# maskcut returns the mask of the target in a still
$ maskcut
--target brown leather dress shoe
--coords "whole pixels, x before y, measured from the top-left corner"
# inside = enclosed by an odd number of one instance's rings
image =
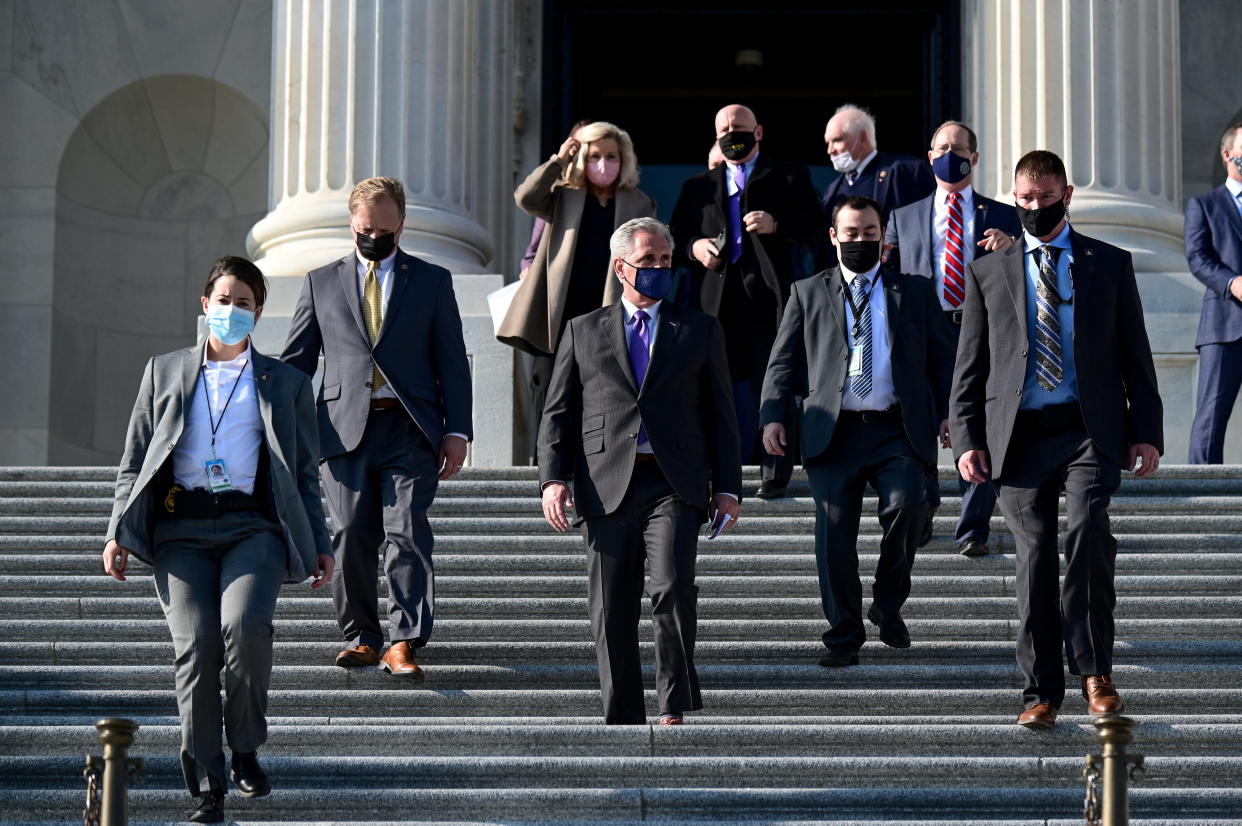
[[[379,664],[380,658],[378,651],[366,645],[356,645],[340,652],[336,657],[335,665],[345,668],[375,666]]]
[[[380,668],[394,676],[417,680],[423,680],[425,675],[414,659],[413,650],[408,641],[392,643],[380,662]]]
[[[657,725],[665,726],[682,725],[684,721],[683,715],[670,713],[661,715]]]
[[[1018,718],[1018,724],[1032,730],[1043,731],[1052,730],[1055,725],[1058,709],[1050,703],[1042,702],[1033,705],[1023,711]]]
[[[1124,704],[1117,691],[1110,675],[1102,674],[1084,676],[1082,692],[1084,697],[1087,701],[1090,712],[1095,715],[1112,715],[1121,713],[1124,709]]]

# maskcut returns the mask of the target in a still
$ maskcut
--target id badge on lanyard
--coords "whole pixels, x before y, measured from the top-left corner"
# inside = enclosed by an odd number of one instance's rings
[[[248,359],[235,381],[218,419],[213,418],[211,410],[210,396],[208,394],[205,367],[201,368],[203,388],[212,435],[211,445],[212,453],[212,458],[203,462],[204,469],[210,490],[214,493],[218,493],[233,490],[230,474],[225,459],[216,456],[216,436],[229,406],[248,365]]]

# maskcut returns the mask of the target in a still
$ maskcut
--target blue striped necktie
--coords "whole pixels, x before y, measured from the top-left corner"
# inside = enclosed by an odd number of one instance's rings
[[[1053,391],[1063,380],[1063,361],[1061,328],[1057,310],[1061,300],[1060,295],[1056,288],[1058,248],[1046,245],[1040,247],[1039,276],[1036,288],[1036,324],[1035,339],[1036,361],[1036,376],[1038,384],[1047,391]]]
[[[856,315],[853,328],[856,332],[854,338],[855,346],[862,346],[861,363],[861,370],[859,374],[851,377],[851,390],[861,400],[865,399],[871,391],[873,382],[872,369],[872,320],[868,289],[870,282],[865,276],[856,276],[850,286]]]

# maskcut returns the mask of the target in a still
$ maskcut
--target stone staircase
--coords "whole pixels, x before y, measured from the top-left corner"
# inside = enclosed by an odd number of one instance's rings
[[[697,659],[707,708],[679,728],[602,726],[587,616],[583,551],[578,535],[556,536],[540,517],[533,468],[469,469],[442,487],[434,512],[438,582],[438,633],[422,657],[428,682],[409,687],[373,669],[346,671],[330,665],[341,643],[328,596],[286,585],[279,603],[269,742],[262,755],[276,787],[269,799],[228,798],[228,816],[244,823],[608,822],[669,821],[862,824],[1080,824],[1084,754],[1099,750],[1082,699],[1071,693],[1056,732],[1038,735],[1015,726],[1021,682],[1013,661],[1014,617],[1012,539],[995,518],[992,557],[963,559],[949,540],[960,499],[946,469],[935,541],[919,555],[907,616],[915,645],[905,652],[868,641],[859,667],[829,671],[817,667],[822,627],[812,555],[812,513],[806,481],[796,476],[789,500],[746,500],[739,530],[699,547],[700,625]],[[103,716],[129,716],[141,724],[133,754],[146,758],[150,779],[131,791],[131,818],[142,823],[177,820],[188,806],[176,758],[179,741],[168,635],[146,567],[135,561],[128,584],[104,577],[98,558],[111,500],[113,470],[100,468],[0,468],[0,822],[36,824],[76,821],[84,803],[83,754],[100,752],[92,722]],[[1242,467],[1164,467],[1154,480],[1125,480],[1111,510],[1119,542],[1117,680],[1138,725],[1134,750],[1146,755],[1147,775],[1131,789],[1135,824],[1242,824]],[[875,516],[864,518],[860,568],[873,571],[879,541]]]

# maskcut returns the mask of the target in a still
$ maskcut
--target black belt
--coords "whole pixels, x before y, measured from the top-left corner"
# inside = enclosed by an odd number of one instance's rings
[[[375,411],[388,410],[398,407],[401,403],[394,397],[373,398],[370,403],[370,410]]]
[[[959,308],[954,310],[948,310],[944,312],[946,319],[949,323],[960,326],[962,322],[963,311]]]
[[[1015,424],[1030,433],[1047,434],[1056,434],[1085,429],[1081,408],[1076,401],[1032,409],[1020,409],[1017,413]]]
[[[636,463],[651,462],[657,462],[655,454],[651,452],[636,452],[635,457]]]
[[[170,516],[189,518],[219,518],[222,514],[231,512],[266,511],[266,504],[258,497],[235,490],[216,493],[200,489],[186,490],[174,485],[169,491],[163,502],[166,511]]]
[[[886,421],[898,421],[902,419],[900,405],[894,405],[886,409],[858,411],[843,409],[839,411],[838,420],[850,420],[863,422]]]

